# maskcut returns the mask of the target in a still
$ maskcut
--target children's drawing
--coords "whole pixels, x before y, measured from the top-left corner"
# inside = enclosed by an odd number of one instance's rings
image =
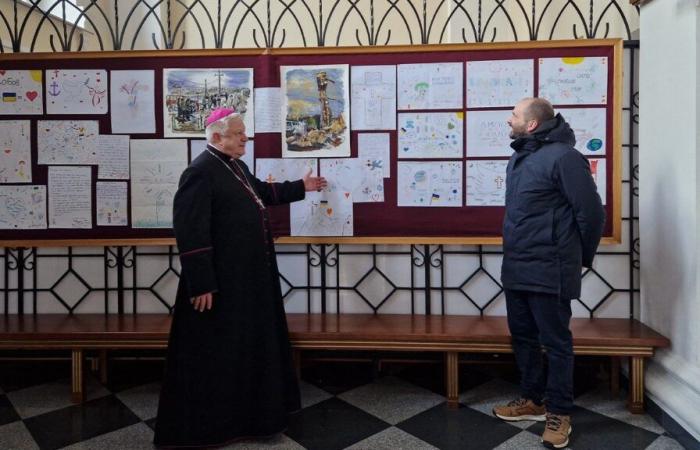
[[[43,114],[42,75],[42,70],[0,70],[0,115],[37,114]]]
[[[464,113],[460,112],[452,113],[400,113],[398,120],[399,127],[398,132],[398,158],[461,158],[463,154],[463,141]]]
[[[525,97],[533,97],[534,83],[534,63],[532,59],[525,59],[521,60],[502,60],[468,61],[466,74],[467,108],[488,107],[512,107]]]
[[[102,69],[86,70],[68,70],[55,69],[46,71],[46,101],[48,114],[106,114],[108,110],[107,79],[107,71]]]
[[[461,109],[463,105],[463,63],[442,63],[400,64],[398,68],[398,110],[431,109]]]
[[[173,197],[177,189],[180,176],[187,166],[187,140],[183,139],[172,140],[156,139],[145,139],[141,140],[131,140],[131,215],[133,228],[172,228],[172,220]]]
[[[398,207],[462,207],[462,196],[463,189],[462,166],[462,161],[420,162],[411,162],[399,161],[398,166],[397,193],[398,195]]]
[[[569,105],[588,104],[603,105],[607,104],[608,76],[608,62],[607,57],[566,57],[562,58],[539,58],[539,96],[548,100],[555,105]]]
[[[0,229],[47,229],[46,206],[46,187],[37,185],[23,185],[19,186],[0,186]]]
[[[351,98],[353,125],[353,130],[391,130],[396,129],[396,66],[391,65],[387,66],[352,66],[351,70],[352,86],[351,90],[352,94]]]
[[[509,160],[479,160],[479,161],[467,161],[466,172],[467,185],[466,192],[466,206],[505,206],[506,170]]]
[[[111,130],[114,134],[118,133],[151,134],[156,132],[155,125],[154,74],[153,70],[115,70],[110,72]]]
[[[28,183],[32,181],[32,172],[30,138],[30,120],[4,120],[0,122],[0,183]]]
[[[39,120],[37,125],[38,164],[56,164],[60,165],[79,164],[98,164],[97,140],[98,132],[98,121],[62,120]]]

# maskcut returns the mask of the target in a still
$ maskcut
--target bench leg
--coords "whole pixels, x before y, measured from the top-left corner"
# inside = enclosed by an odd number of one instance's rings
[[[108,365],[107,350],[103,349],[99,351],[99,376],[101,384],[106,384],[108,379]]]
[[[630,357],[629,370],[629,394],[627,406],[629,411],[634,414],[640,414],[644,413],[644,357],[640,356]]]
[[[301,381],[301,351],[297,349],[292,349],[292,360],[294,368],[295,373],[298,381]]]
[[[445,356],[446,389],[447,391],[447,403],[449,408],[455,409],[459,407],[458,376],[459,378],[458,361],[458,352],[447,352]]]
[[[620,390],[620,356],[612,356],[610,359],[610,387],[613,398],[618,398]]]
[[[72,402],[78,404],[84,402],[84,391],[83,364],[83,350],[74,350],[72,352]]]

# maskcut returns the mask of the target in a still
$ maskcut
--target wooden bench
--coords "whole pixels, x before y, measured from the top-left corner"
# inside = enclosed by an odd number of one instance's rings
[[[351,314],[287,314],[290,339],[297,363],[302,350],[364,350],[440,352],[444,354],[448,405],[458,405],[458,357],[460,353],[511,353],[510,338],[505,317],[393,315]],[[100,350],[100,372],[102,380],[106,379],[106,350],[129,349],[164,349],[167,345],[171,316],[162,314],[142,314],[138,315],[50,315],[24,316],[8,315],[0,320],[0,349],[62,349],[72,351],[72,393],[74,402],[79,403],[84,400],[84,351]],[[628,407],[632,413],[642,413],[644,409],[644,359],[653,356],[655,349],[670,346],[669,340],[636,320],[599,318],[593,319],[574,318],[571,323],[575,354],[610,356],[619,363],[619,357],[629,357],[629,377],[630,383]]]

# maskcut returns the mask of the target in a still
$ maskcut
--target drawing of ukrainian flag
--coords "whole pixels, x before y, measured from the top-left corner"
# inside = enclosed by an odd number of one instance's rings
[[[17,93],[11,92],[2,92],[3,102],[16,102],[17,99],[16,94]]]

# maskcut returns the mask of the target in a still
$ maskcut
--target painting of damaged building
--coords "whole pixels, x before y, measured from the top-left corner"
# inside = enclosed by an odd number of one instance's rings
[[[232,108],[243,115],[247,135],[253,137],[254,131],[253,68],[239,68],[237,69],[163,69],[164,106],[163,110],[164,120],[164,137],[204,137],[205,120],[213,108],[224,107]]]
[[[281,82],[283,102],[282,113],[286,120],[282,141],[283,157],[350,157],[350,131],[348,65],[329,65],[327,66],[281,66]]]

